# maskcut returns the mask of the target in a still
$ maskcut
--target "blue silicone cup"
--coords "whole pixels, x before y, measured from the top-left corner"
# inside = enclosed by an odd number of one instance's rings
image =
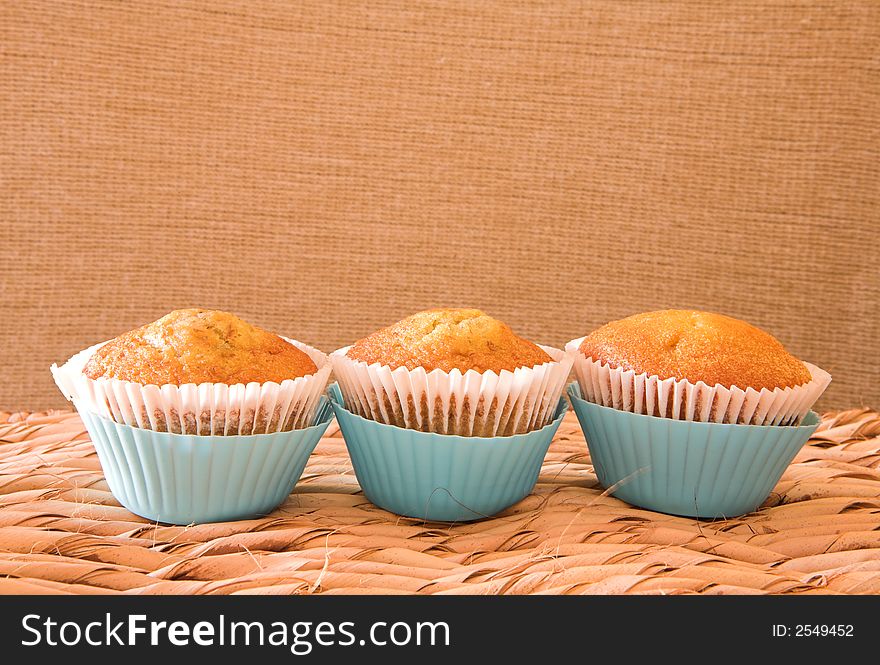
[[[560,399],[552,422],[538,430],[510,436],[488,437],[467,437],[424,432],[392,426],[364,418],[347,410],[339,386],[334,383],[328,389],[330,400],[351,458],[357,479],[367,498],[373,503],[395,514],[433,521],[469,521],[490,517],[527,496],[535,486],[544,457],[568,407],[564,396]]]
[[[322,396],[312,427],[268,434],[231,436],[178,434],[141,429],[122,424],[79,408],[79,413],[90,435],[112,494],[126,508],[136,514],[154,521],[181,525],[242,519],[265,515],[285,500],[299,479],[308,459],[333,417],[327,398]]]
[[[765,501],[788,465],[817,428],[820,418],[811,410],[799,426],[766,426],[683,421],[631,413],[595,404],[582,399],[577,382],[569,384],[567,391],[585,437],[599,482],[615,496],[631,504],[662,513],[702,518],[730,518],[754,511]]]

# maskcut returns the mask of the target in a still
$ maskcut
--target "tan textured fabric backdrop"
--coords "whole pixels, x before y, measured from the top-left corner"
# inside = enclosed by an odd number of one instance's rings
[[[713,309],[750,320],[778,335],[793,352],[830,370],[836,379],[821,406],[880,405],[880,270],[878,266],[880,2],[643,2],[397,2],[30,3],[0,3],[0,288],[0,409],[64,406],[46,368],[84,347],[189,304],[230,309],[262,325],[330,350],[419,308],[441,304],[480,305],[537,341],[561,344],[610,319],[651,308],[682,306]]]

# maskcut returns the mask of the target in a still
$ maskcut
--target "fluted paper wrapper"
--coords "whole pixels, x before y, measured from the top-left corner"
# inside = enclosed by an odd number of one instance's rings
[[[798,425],[831,381],[831,375],[815,365],[804,363],[813,378],[810,382],[795,387],[768,389],[710,386],[701,381],[693,383],[685,379],[661,379],[656,375],[638,374],[633,371],[614,368],[585,356],[579,349],[584,337],[568,342],[566,352],[574,358],[574,370],[582,395],[587,401],[620,410],[687,421],[764,425]]]
[[[553,360],[544,364],[499,372],[469,370],[463,373],[456,369],[451,371],[397,368],[350,359],[345,355],[350,347],[343,348],[329,354],[333,369],[348,408],[360,416],[383,423],[426,432],[486,437],[519,434],[543,427],[551,420],[572,365],[572,358],[562,350],[541,346]]]
[[[50,367],[56,383],[68,400],[96,414],[126,425],[154,431],[203,435],[241,435],[270,433],[307,427],[311,424],[332,368],[326,354],[303,343],[284,338],[311,357],[318,369],[314,374],[278,382],[238,384],[230,385],[218,383],[149,385],[109,378],[90,379],[83,374],[83,369],[94,352],[105,343],[98,344],[76,354],[60,367],[54,364]]]

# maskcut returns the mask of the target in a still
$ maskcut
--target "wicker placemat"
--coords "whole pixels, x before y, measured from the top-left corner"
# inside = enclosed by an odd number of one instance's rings
[[[577,421],[569,413],[552,445],[534,493],[493,520],[451,526],[397,517],[370,504],[360,492],[343,442],[334,423],[312,457],[300,483],[284,505],[264,519],[183,527],[156,525],[127,512],[111,496],[93,448],[77,415],[69,412],[26,414],[0,413],[0,593],[122,593],[137,594],[256,593],[260,594],[331,593],[521,594],[532,593],[880,593],[880,414],[865,409],[826,415],[818,431],[789,468],[761,511],[742,518],[711,522],[673,517],[638,509],[601,493]]]

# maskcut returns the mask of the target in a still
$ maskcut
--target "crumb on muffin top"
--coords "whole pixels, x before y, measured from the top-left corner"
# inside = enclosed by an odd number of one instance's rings
[[[275,334],[254,326],[227,312],[202,309],[180,309],[138,329],[122,334],[99,348],[88,361],[83,371],[88,378],[113,378],[147,385],[216,383],[233,384],[255,382],[281,381],[311,374],[318,368],[306,353]]]
[[[771,335],[743,321],[719,314],[690,310],[663,310],[638,314],[604,325],[587,336],[578,348],[586,356],[616,368],[667,378],[685,379],[693,383],[702,381],[708,385],[736,386],[743,389],[750,387],[755,389],[798,386],[808,382],[813,378],[805,365],[785,350],[781,343]]]
[[[355,343],[346,353],[349,358],[370,364],[379,363],[393,368],[404,367],[411,370],[420,367],[428,371],[439,369],[446,372],[457,369],[463,373],[471,369],[478,372],[512,370],[522,367],[531,367],[552,361],[551,357],[537,345],[516,335],[508,325],[489,316],[477,309],[451,308],[435,308],[416,313]]]

